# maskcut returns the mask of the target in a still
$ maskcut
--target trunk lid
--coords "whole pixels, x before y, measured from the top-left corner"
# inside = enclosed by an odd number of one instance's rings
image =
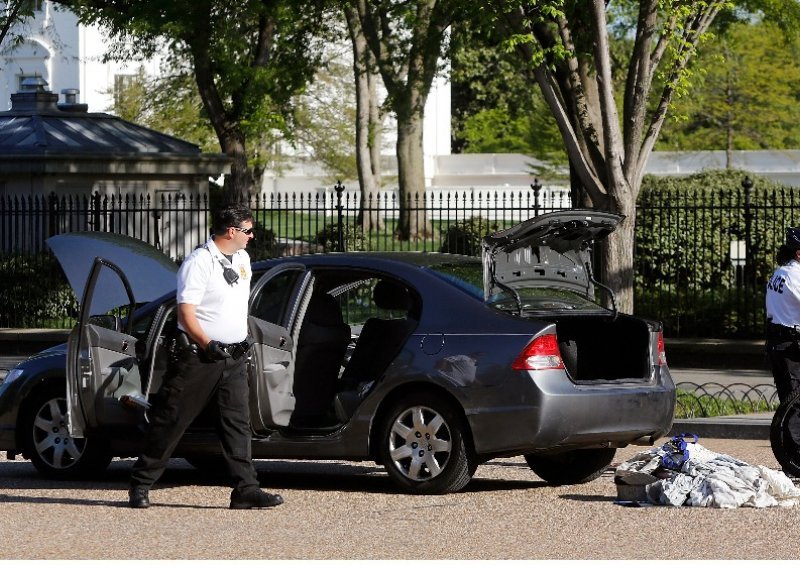
[[[570,292],[594,302],[594,287],[591,272],[590,243],[603,238],[615,230],[625,216],[607,212],[577,209],[553,212],[530,219],[510,228],[486,236],[482,243],[482,255],[484,266],[484,294],[487,301],[501,290],[510,289],[514,291],[521,289],[546,288]]]

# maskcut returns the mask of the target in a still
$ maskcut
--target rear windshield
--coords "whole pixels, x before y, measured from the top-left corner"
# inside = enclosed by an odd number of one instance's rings
[[[550,287],[517,287],[516,291],[519,295],[523,311],[527,313],[534,313],[542,311],[596,311],[605,309],[594,302],[572,291]],[[473,262],[446,263],[428,266],[433,273],[479,300],[484,301],[483,282],[483,263],[477,259]],[[486,300],[486,304],[503,311],[519,312],[519,307],[516,299],[511,292],[497,288],[497,292]]]

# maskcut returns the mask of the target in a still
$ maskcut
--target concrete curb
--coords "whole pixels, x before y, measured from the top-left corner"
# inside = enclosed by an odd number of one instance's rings
[[[676,419],[670,432],[670,436],[686,433],[696,434],[699,438],[714,438],[752,440],[769,440],[772,417],[761,414],[754,415],[742,415],[723,417],[687,419]]]

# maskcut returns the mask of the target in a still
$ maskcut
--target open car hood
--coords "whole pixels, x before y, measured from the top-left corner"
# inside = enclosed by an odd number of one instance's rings
[[[167,256],[149,244],[137,239],[117,234],[101,232],[78,232],[57,235],[49,238],[46,242],[57,258],[79,302],[83,302],[84,289],[96,256],[101,257],[117,265],[124,273],[130,284],[137,303],[152,301],[175,289],[178,266]],[[115,306],[115,299],[102,300],[103,286],[98,286],[94,294],[96,300],[102,305]]]
[[[607,212],[573,209],[544,214],[485,237],[482,243],[482,253],[484,265],[484,294],[487,299],[497,292],[498,283],[512,288],[535,287],[550,287],[570,290],[594,300],[594,288],[586,268],[590,262],[589,243],[604,238],[615,229],[624,216]]]

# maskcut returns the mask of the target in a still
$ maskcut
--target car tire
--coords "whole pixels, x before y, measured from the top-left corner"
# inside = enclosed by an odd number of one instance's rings
[[[417,394],[404,397],[391,406],[385,414],[380,427],[379,456],[391,479],[406,492],[417,494],[441,494],[457,492],[470,482],[472,469],[465,438],[464,420],[452,404],[439,396],[427,394]]]
[[[553,454],[528,454],[524,456],[527,463],[533,472],[550,485],[566,485],[586,483],[600,477],[613,460],[616,450],[612,448],[600,448],[598,449],[586,449],[570,450]]]
[[[791,436],[790,427],[796,424],[800,425],[800,389],[796,389],[776,410],[770,428],[770,441],[773,453],[784,473],[800,478],[800,441],[797,436]]]
[[[106,469],[112,458],[105,441],[94,438],[73,438],[69,435],[67,423],[67,402],[64,386],[50,386],[35,391],[31,396],[19,424],[24,455],[29,458],[37,470],[45,477],[53,479],[80,479],[97,476]]]

